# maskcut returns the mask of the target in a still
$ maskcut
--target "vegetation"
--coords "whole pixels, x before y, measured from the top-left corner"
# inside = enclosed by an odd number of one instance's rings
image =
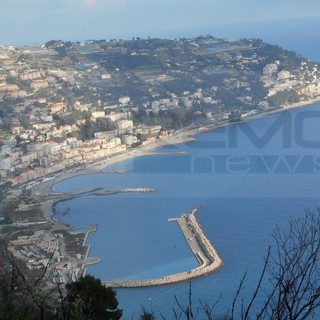
[[[64,302],[63,300],[64,307],[61,309],[65,310],[64,317],[66,319],[75,319],[80,318],[98,320],[115,320],[121,318],[122,312],[118,307],[118,303],[116,299],[116,293],[113,289],[104,287],[100,280],[93,277],[93,276],[88,275],[81,278],[77,281],[66,285],[66,294]]]
[[[208,303],[200,302],[200,306],[194,307],[195,303],[192,299],[192,292],[190,284],[188,305],[183,306],[176,297],[178,309],[173,311],[173,319],[202,320],[216,320],[220,319],[229,320],[239,319],[244,320],[254,319],[259,320],[268,320],[272,319],[283,320],[295,320],[314,319],[319,315],[320,299],[320,209],[313,211],[307,210],[303,216],[290,221],[288,231],[283,231],[278,228],[273,232],[274,246],[269,247],[259,281],[253,294],[249,297],[241,298],[241,291],[245,284],[247,273],[241,280],[229,311],[223,317],[215,315],[215,308],[219,301]]]
[[[156,319],[155,315],[151,312],[147,311],[144,307],[142,310],[141,316],[140,314],[140,320],[154,320]]]
[[[32,320],[44,320],[51,319],[72,320],[76,319],[105,320],[116,320],[121,318],[122,312],[118,307],[118,303],[116,299],[116,293],[113,289],[104,287],[99,279],[90,276],[86,276],[71,284],[66,285],[64,289],[62,283],[45,289],[42,285],[48,281],[45,276],[46,268],[43,273],[27,277],[22,271],[23,267],[14,259],[8,255],[9,260],[0,262],[0,319],[13,320],[23,319]]]
[[[320,209],[313,211],[307,210],[304,216],[290,220],[288,231],[283,231],[276,227],[273,236],[275,243],[274,247],[269,247],[261,275],[252,296],[241,299],[241,291],[245,283],[247,275],[242,278],[232,304],[224,316],[216,316],[215,308],[219,301],[196,304],[193,300],[190,282],[188,302],[185,306],[175,297],[177,306],[169,319],[206,320],[230,320],[239,319],[243,320],[256,319],[300,320],[314,318],[320,304]],[[99,279],[89,276],[82,277],[78,281],[66,285],[58,284],[52,287],[44,286],[47,282],[46,273],[46,268],[39,273],[27,276],[22,266],[11,256],[6,247],[2,246],[3,250],[0,268],[0,318],[9,320],[24,319],[61,319],[65,320],[78,319],[120,319],[123,313],[119,308],[114,289],[104,287]],[[157,316],[143,308],[139,320],[154,320]],[[162,314],[161,319],[167,319]]]
[[[295,103],[299,101],[299,97],[296,92],[296,91],[292,89],[293,90],[285,90],[278,92],[274,95],[268,98],[270,105],[274,106],[281,105],[287,103]]]

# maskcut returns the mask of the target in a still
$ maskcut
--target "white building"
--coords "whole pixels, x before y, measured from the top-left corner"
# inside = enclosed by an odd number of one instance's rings
[[[92,112],[92,116],[93,120],[97,119],[98,118],[104,118],[105,116],[105,111],[94,111],[96,112]]]
[[[132,129],[133,127],[133,121],[131,120],[120,120],[122,121],[118,121],[117,124],[119,130],[123,130]]]
[[[114,112],[106,116],[106,118],[107,118],[113,121],[123,120],[127,120],[130,119],[131,115],[131,112],[129,111],[127,112]]]
[[[263,69],[263,75],[267,76],[271,76],[276,73],[277,73],[278,69],[278,65],[275,63],[271,63],[273,64],[267,64]]]
[[[10,169],[11,165],[11,158],[9,157],[0,157],[0,170],[6,170]]]
[[[119,98],[119,103],[126,105],[127,104],[130,102],[130,97],[128,96],[124,96]]]
[[[281,80],[285,80],[290,78],[291,76],[290,72],[285,70],[283,70],[279,72],[278,75],[278,79]]]

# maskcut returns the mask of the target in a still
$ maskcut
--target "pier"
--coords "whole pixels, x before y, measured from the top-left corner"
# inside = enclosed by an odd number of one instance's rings
[[[95,192],[95,195],[100,196],[108,195],[112,195],[122,193],[146,193],[155,192],[156,190],[152,188],[124,188],[126,189],[116,190],[104,190]]]
[[[223,262],[216,250],[204,233],[196,218],[196,214],[198,213],[200,206],[194,208],[191,213],[187,213],[178,218],[170,218],[168,222],[177,222],[187,241],[193,253],[199,262],[200,265],[196,268],[191,270],[166,276],[161,278],[141,280],[123,281],[112,281],[104,282],[104,286],[117,288],[121,287],[128,288],[142,287],[155,286],[175,283],[190,280],[194,278],[204,276],[217,270],[223,265]]]
[[[93,194],[103,189],[101,187],[97,187],[97,188],[90,189],[78,192],[65,192],[67,193],[61,192],[52,192],[49,194],[44,194],[39,196],[40,200],[47,200],[45,201],[51,200],[55,200],[56,202],[64,200],[68,200],[73,198],[78,197],[89,194]],[[36,198],[35,195],[34,198]]]

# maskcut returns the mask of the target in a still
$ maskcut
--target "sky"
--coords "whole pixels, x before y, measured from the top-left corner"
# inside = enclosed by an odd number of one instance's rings
[[[20,46],[30,44],[40,44],[53,39],[59,40],[81,41],[91,39],[103,39],[120,38],[129,39],[135,36],[159,36],[168,37],[182,33],[196,28],[200,30],[210,26],[217,26],[249,22],[303,18],[320,17],[320,0],[315,0],[0,0],[0,44]]]

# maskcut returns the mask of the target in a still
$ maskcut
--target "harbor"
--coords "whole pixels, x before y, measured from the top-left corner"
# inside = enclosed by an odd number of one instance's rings
[[[181,217],[175,218],[170,218],[168,222],[177,222],[191,250],[199,262],[199,266],[191,270],[166,276],[160,278],[139,280],[123,281],[110,281],[104,282],[104,285],[108,287],[121,288],[131,288],[155,286],[170,284],[190,280],[199,277],[204,276],[217,270],[223,265],[223,262],[217,251],[206,236],[196,218],[196,215],[201,207],[198,206],[191,211],[193,212],[183,214]]]

